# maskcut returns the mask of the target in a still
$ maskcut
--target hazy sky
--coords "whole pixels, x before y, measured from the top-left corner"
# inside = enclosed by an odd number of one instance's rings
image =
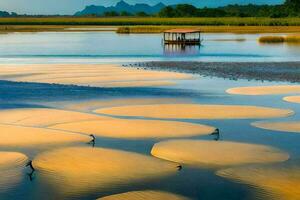
[[[92,5],[90,4],[99,5],[113,5],[120,0],[0,0],[0,10],[10,11],[10,12],[14,11],[20,14],[72,14],[77,11],[81,10],[87,5]],[[135,3],[143,3],[154,4],[160,2],[167,4],[186,3],[193,4],[199,7],[207,6],[212,7],[235,3],[244,4],[252,3],[261,4],[275,4],[282,3],[284,0],[124,0],[127,2],[132,4]]]

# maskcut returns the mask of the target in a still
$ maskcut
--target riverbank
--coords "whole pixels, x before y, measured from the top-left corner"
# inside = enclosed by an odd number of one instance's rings
[[[0,32],[30,32],[53,31],[116,31],[119,33],[160,33],[167,29],[180,28],[192,28],[199,29],[203,32],[219,32],[242,33],[293,33],[300,32],[300,18],[261,18],[245,17],[246,18],[236,17],[210,18],[170,18],[148,17],[38,17],[20,17],[16,18],[0,18]]]
[[[205,76],[211,76],[231,79],[232,80],[245,79],[252,80],[273,81],[300,82],[300,62],[148,62],[144,63],[136,63],[130,66],[141,68],[155,70],[161,70],[199,74]],[[130,65],[124,65],[126,67]]]
[[[130,33],[135,34],[159,34],[166,30],[170,29],[181,28],[187,28],[198,29],[204,33],[232,33],[243,34],[248,33],[252,34],[259,33],[300,33],[300,26],[109,26],[87,25],[0,25],[0,33],[23,32],[90,32],[88,31],[97,32],[101,32],[105,31],[116,32],[120,34],[126,34]]]

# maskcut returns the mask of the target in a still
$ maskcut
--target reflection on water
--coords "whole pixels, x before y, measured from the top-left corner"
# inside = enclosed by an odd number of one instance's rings
[[[167,56],[187,56],[198,55],[200,52],[200,45],[194,45],[176,44],[164,44],[164,55]]]
[[[262,45],[257,42],[258,38],[265,34],[239,34],[239,35],[228,33],[202,33],[203,40],[200,52],[197,46],[188,46],[184,47],[180,46],[163,46],[161,41],[163,36],[159,34],[130,34],[122,35],[111,32],[43,32],[41,33],[11,33],[0,36],[0,63],[34,63],[39,63],[66,62],[70,63],[77,62],[94,63],[147,61],[160,60],[179,60],[208,61],[299,61],[300,57],[300,45],[290,45],[286,44],[274,45]],[[169,56],[174,53],[174,48],[177,56]]]

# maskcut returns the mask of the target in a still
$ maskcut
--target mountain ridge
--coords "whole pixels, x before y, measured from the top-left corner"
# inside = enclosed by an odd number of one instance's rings
[[[118,12],[116,13],[125,12],[135,14],[141,12],[143,12],[147,14],[154,14],[158,12],[163,8],[167,6],[161,2],[154,5],[155,6],[150,6],[149,4],[143,3],[137,3],[133,5],[129,4],[123,0],[120,0],[115,6],[111,6],[107,7],[99,5],[100,6],[95,5],[91,5],[87,6],[81,11],[75,13],[75,16],[94,15],[102,15],[106,13],[107,12]]]

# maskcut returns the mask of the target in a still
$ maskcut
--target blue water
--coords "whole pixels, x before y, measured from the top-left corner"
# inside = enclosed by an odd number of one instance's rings
[[[220,34],[206,33],[202,34],[202,46],[186,47],[165,47],[162,43],[162,36],[159,34],[133,34],[127,35],[110,32],[43,32],[39,33],[12,33],[0,35],[0,63],[8,63],[15,62],[19,63],[66,62],[100,63],[111,62],[125,62],[155,60],[171,60],[214,61],[300,61],[300,45],[277,44],[275,45],[261,45],[256,41],[260,36],[265,34]]]
[[[257,38],[261,35],[213,34],[203,34],[203,46],[171,52],[162,45],[160,35],[119,35],[108,32],[69,32],[67,33],[15,33],[0,35],[0,63],[107,63],[152,60],[245,61],[287,61],[300,60],[300,46],[278,45],[258,45]],[[178,81],[176,86],[151,87],[147,88],[104,88],[32,83],[21,83],[6,81],[0,81],[0,109],[24,108],[29,107],[47,107],[63,109],[65,105],[73,101],[82,101],[124,98],[183,98],[188,99],[195,103],[210,104],[231,104],[265,106],[292,109],[297,113],[291,117],[275,120],[300,120],[300,109],[299,105],[282,101],[283,95],[257,96],[228,95],[225,90],[232,87],[280,84],[287,83],[239,80],[235,81],[218,78],[198,77],[192,80]],[[172,176],[134,183],[125,184],[117,188],[109,188],[104,191],[85,193],[75,191],[69,199],[94,199],[113,194],[136,190],[161,190],[184,195],[193,199],[206,199],[210,200],[221,199],[231,200],[250,199],[266,199],[264,190],[247,185],[233,182],[215,175],[215,171],[211,169],[197,169],[190,166],[184,166],[183,170]],[[245,120],[179,120],[184,121],[211,125],[221,129],[221,140],[228,141],[236,141],[259,144],[264,144],[279,148],[289,153],[292,161],[298,160],[300,153],[299,144],[300,138],[299,134],[283,132],[277,132],[255,128],[249,125],[257,119]],[[64,199],[55,188],[50,187],[46,180],[42,180],[39,171],[35,173],[32,182],[27,174],[28,170],[24,169],[21,183],[3,193],[0,192],[0,199],[36,200],[43,199]],[[136,152],[149,155],[152,147],[159,140],[133,140],[102,138],[98,136],[96,146]],[[41,152],[26,148],[18,149],[1,147],[0,150],[17,151],[23,152],[32,159]],[[214,140],[213,136],[197,136],[192,139]],[[225,38],[232,41],[218,41]],[[246,39],[239,42],[232,39]]]

